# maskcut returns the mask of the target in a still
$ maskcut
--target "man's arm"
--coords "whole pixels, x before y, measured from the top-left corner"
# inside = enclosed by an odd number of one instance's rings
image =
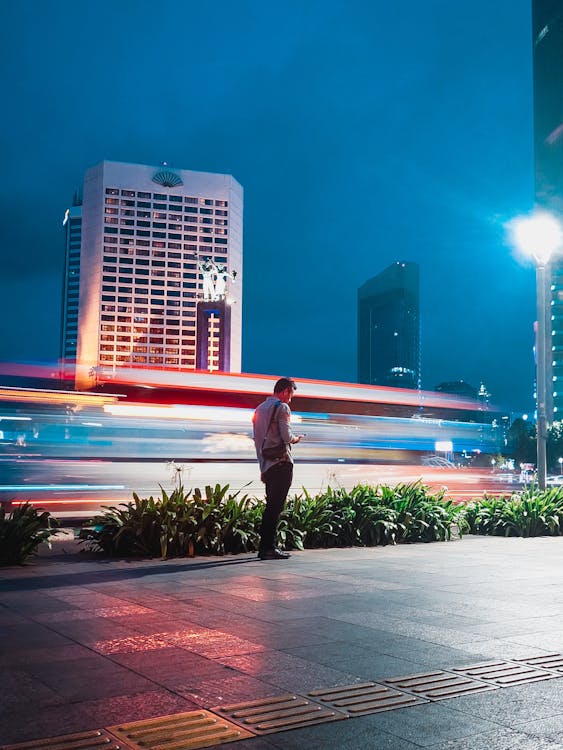
[[[284,443],[289,444],[293,444],[297,443],[301,440],[301,436],[297,436],[292,433],[290,422],[291,413],[289,408],[286,403],[282,403],[279,408],[278,424],[281,438]]]

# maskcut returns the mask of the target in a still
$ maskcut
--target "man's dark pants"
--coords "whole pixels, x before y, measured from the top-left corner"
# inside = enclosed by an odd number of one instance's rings
[[[260,535],[260,551],[274,550],[275,544],[276,526],[292,482],[293,472],[293,463],[284,461],[273,466],[265,472],[263,477],[266,489],[266,506],[263,514]]]

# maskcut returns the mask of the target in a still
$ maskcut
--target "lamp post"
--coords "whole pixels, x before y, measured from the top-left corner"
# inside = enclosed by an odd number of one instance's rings
[[[546,411],[547,385],[546,340],[549,327],[548,318],[550,310],[547,301],[546,285],[548,265],[553,254],[561,247],[563,240],[563,232],[560,221],[550,214],[543,212],[535,212],[529,216],[517,218],[511,222],[513,241],[517,248],[534,259],[536,266],[537,327],[536,350],[536,392],[537,414],[537,482],[540,490],[545,490],[547,469],[546,449],[547,435],[547,416]]]

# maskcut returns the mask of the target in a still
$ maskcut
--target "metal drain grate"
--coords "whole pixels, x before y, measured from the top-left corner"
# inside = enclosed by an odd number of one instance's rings
[[[136,750],[193,750],[247,738],[253,736],[253,732],[241,728],[205,710],[199,710],[109,727],[110,732]]]
[[[560,675],[533,667],[528,665],[521,665],[514,662],[501,660],[452,669],[452,671],[471,677],[478,678],[502,687],[507,687],[556,678]]]
[[[553,653],[549,654],[545,654],[538,656],[534,656],[523,658],[513,659],[512,661],[543,669],[560,672],[563,672],[563,654],[557,653]]]
[[[346,714],[332,709],[328,709],[299,695],[287,694],[227,706],[223,706],[212,709],[216,713],[227,716],[230,720],[250,729],[254,734],[265,734],[340,720],[348,718]]]
[[[345,711],[351,716],[355,716],[386,711],[427,702],[425,699],[393,689],[389,687],[372,682],[367,682],[329,688],[319,689],[309,692],[308,696],[321,703]]]
[[[496,687],[489,684],[443,671],[431,672],[384,680],[385,684],[419,695],[433,701],[446,699],[496,689]]]
[[[89,731],[28,742],[1,746],[0,750],[125,750],[122,744],[117,742],[115,737],[113,737],[103,730],[93,730]]]

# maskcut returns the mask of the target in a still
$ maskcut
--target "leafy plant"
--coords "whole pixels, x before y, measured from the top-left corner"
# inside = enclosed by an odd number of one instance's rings
[[[4,505],[0,505],[0,565],[9,565],[22,564],[30,555],[34,555],[40,543],[49,541],[52,535],[56,534],[57,530],[53,527],[57,525],[56,520],[46,511],[41,512],[28,502],[15,507],[9,514]]]
[[[475,501],[465,508],[465,518],[471,533],[510,536],[530,537],[544,535],[557,536],[562,534],[561,520],[563,516],[563,488],[555,487],[540,492],[534,485],[520,492],[496,498],[486,496],[481,500]]]
[[[160,556],[164,558],[178,556],[191,556],[196,553],[203,554],[248,551],[256,548],[258,537],[257,528],[261,514],[254,501],[246,495],[240,498],[239,493],[227,494],[229,486],[206,486],[203,492],[198,488],[187,492],[180,483],[169,495],[161,486],[161,498],[140,498],[134,493],[132,502],[122,504],[118,507],[106,507],[104,513],[82,530],[81,537],[92,546],[112,555],[135,556]]]

